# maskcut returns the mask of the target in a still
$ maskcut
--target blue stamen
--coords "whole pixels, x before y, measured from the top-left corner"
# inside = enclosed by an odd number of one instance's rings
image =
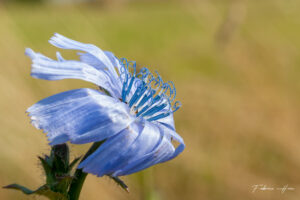
[[[129,85],[125,91],[125,92],[123,100],[124,102],[128,102],[126,100],[127,95],[129,94],[133,84],[135,78],[132,76],[130,81]]]
[[[164,118],[170,115],[170,113],[166,112],[168,113],[162,113],[158,115],[148,119],[148,121],[152,121]]]
[[[180,101],[176,101],[174,105],[173,104],[172,113],[173,113],[177,111],[182,105]],[[177,105],[178,104],[180,105]]]
[[[122,93],[122,99],[124,102],[128,102],[126,100],[127,96],[130,92],[136,75],[136,62],[132,61],[128,62],[125,58],[124,58],[120,59],[120,60],[122,64],[122,67],[125,72],[127,76],[126,75],[126,80],[123,84]],[[133,74],[131,75],[130,71],[129,73],[129,68],[133,68]],[[127,87],[129,76],[131,79],[128,86]]]
[[[145,95],[142,100],[143,101],[145,102],[141,105],[139,104],[136,109],[137,111],[138,110],[137,117],[138,116],[139,116],[144,112],[150,107],[150,103],[146,103],[148,102],[152,102],[153,100],[153,95]],[[143,107],[142,107],[145,103],[146,105]],[[137,109],[141,108],[141,110],[140,110]]]
[[[167,105],[166,103],[164,104],[158,105],[153,107],[146,112],[142,115],[143,117],[152,115],[164,109]]]
[[[139,75],[141,75],[141,78],[140,79],[145,82],[145,80],[150,73],[150,71],[146,68],[144,66],[136,76],[137,77],[139,78]]]
[[[123,82],[122,93],[122,99],[125,103],[126,95],[126,88],[128,81],[128,74],[126,74],[125,81]]]
[[[174,94],[171,100],[169,101],[172,102],[175,100],[176,94],[176,89],[174,83],[172,81],[168,81],[168,83],[171,83],[173,87],[173,89],[170,89],[173,91],[170,93]],[[170,95],[170,97],[171,97],[171,96]]]
[[[144,67],[136,74],[136,62],[129,62],[125,59],[120,59],[121,65],[120,74],[120,78],[123,84],[122,93],[122,101],[129,104],[128,105],[130,108],[132,113],[135,113],[137,117],[142,116],[149,121],[157,120],[168,116],[179,109],[181,105],[177,100],[172,107],[171,103],[175,100],[176,94],[176,90],[173,82],[169,81],[164,83],[161,77],[157,71],[155,71],[156,76],[154,77],[152,73],[148,69]],[[131,94],[131,98],[127,100],[127,97]],[[132,95],[132,91],[134,87],[135,90]],[[130,72],[130,68],[134,69]],[[160,113],[156,115],[156,113]],[[135,85],[135,87],[132,86]]]
[[[131,98],[130,102],[129,103],[129,107],[131,108],[141,97],[145,92],[147,88],[147,87],[144,86],[144,82],[142,82],[137,88],[134,94]]]
[[[121,58],[123,59],[120,59],[121,69],[120,67],[121,75],[120,73],[120,78],[123,83],[122,90],[122,100],[124,100],[126,96],[126,87],[128,82],[129,76],[128,68],[126,68],[127,67],[127,60],[125,58]],[[124,79],[122,79],[122,76],[124,76]],[[125,63],[126,65],[126,66],[125,68]]]
[[[152,97],[150,103],[148,103],[148,105],[147,109],[144,109],[139,112],[141,114],[143,115],[141,116],[145,116],[145,115],[141,113],[149,112],[147,111],[149,110],[155,105],[159,105],[163,102],[164,98],[160,97],[162,96],[157,95],[154,97]]]
[[[142,99],[136,107],[138,109],[143,106],[146,102],[148,102],[149,99],[153,98],[153,96],[155,93],[155,91],[151,89],[146,91],[148,91],[148,94],[145,94]]]

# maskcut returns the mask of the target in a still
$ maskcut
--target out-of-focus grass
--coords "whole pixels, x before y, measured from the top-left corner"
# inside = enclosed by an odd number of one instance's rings
[[[49,150],[45,136],[31,126],[24,112],[31,105],[40,99],[65,90],[82,87],[95,87],[90,84],[75,80],[69,80],[50,82],[30,78],[30,61],[24,55],[24,48],[29,47],[54,57],[56,49],[52,47],[46,42],[55,31],[79,41],[93,43],[106,50],[111,50],[118,56],[136,60],[141,65],[146,65],[158,70],[165,80],[173,80],[177,87],[178,98],[184,105],[175,115],[177,130],[185,140],[187,147],[183,154],[174,160],[146,171],[125,178],[131,188],[131,194],[123,193],[114,183],[107,178],[100,179],[90,175],[83,190],[82,199],[141,199],[150,198],[149,189],[153,199],[205,199],[209,200],[256,199],[297,199],[300,194],[300,155],[299,135],[300,129],[300,80],[300,2],[296,0],[250,1],[203,1],[124,3],[104,6],[30,5],[0,5],[0,93],[0,124],[1,128],[0,151],[0,185],[16,182],[29,185],[33,188],[42,183],[42,174],[37,162],[36,156]],[[272,187],[281,187],[286,184],[297,189],[281,194],[277,191],[270,191],[251,193],[253,184],[266,184]],[[0,189],[0,199],[27,199],[20,193]],[[71,146],[75,156],[80,154],[85,147]],[[74,58],[74,52],[64,51],[65,57]]]

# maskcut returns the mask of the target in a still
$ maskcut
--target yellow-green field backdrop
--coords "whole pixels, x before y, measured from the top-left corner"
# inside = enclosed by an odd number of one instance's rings
[[[287,200],[295,200],[300,198],[300,0],[241,0],[223,1],[219,0],[153,1],[119,1],[115,0],[89,4],[55,3],[13,3],[8,1],[0,5],[0,186],[16,182],[34,189],[44,182],[42,170],[38,163],[37,156],[49,151],[46,136],[31,125],[24,111],[31,105],[43,98],[65,90],[83,87],[97,87],[79,80],[48,81],[38,80],[30,77],[30,60],[24,54],[24,48],[28,47],[54,57],[56,49],[46,42],[56,32],[82,42],[92,43],[121,57],[136,61],[141,66],[147,66],[153,71],[157,69],[165,80],[173,80],[177,89],[177,98],[184,106],[175,114],[176,128],[185,140],[186,149],[179,157],[167,163],[161,164],[137,174],[124,177],[130,188],[129,194],[123,191],[109,178],[98,178],[89,174],[81,195],[81,200],[140,200]],[[252,194],[252,185],[265,184],[270,187],[281,187],[287,184],[295,189],[282,194],[278,191],[257,191]],[[16,191],[0,189],[0,200],[32,199]],[[71,145],[72,157],[80,155],[89,147]],[[62,54],[68,58],[75,58],[74,52],[64,50]]]

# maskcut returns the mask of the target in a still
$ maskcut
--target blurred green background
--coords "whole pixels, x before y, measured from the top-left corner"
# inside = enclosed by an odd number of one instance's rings
[[[113,51],[118,57],[125,57],[147,66],[153,71],[157,69],[165,80],[171,80],[175,83],[179,100],[183,103],[183,107],[175,114],[176,126],[186,143],[186,150],[177,158],[169,162],[155,166],[143,172],[124,177],[130,188],[130,194],[125,193],[110,178],[98,178],[89,174],[80,199],[95,200],[133,199],[158,200],[196,199],[211,200],[267,200],[295,200],[300,198],[300,79],[300,0],[206,0],[150,1],[107,0],[97,1],[21,0],[7,1],[0,3],[0,162],[0,186],[16,182],[34,189],[43,183],[43,175],[36,156],[49,152],[45,135],[31,126],[24,110],[39,100],[59,92],[75,88],[96,86],[77,80],[66,80],[53,82],[34,79],[30,77],[30,60],[24,56],[24,47],[30,47],[54,58],[56,49],[46,42],[55,31],[78,41],[95,44],[105,50]],[[278,191],[257,191],[252,194],[252,185],[265,184],[270,187],[281,187],[287,184],[296,189],[282,194]],[[16,191],[0,189],[0,200],[31,199]],[[87,149],[89,145],[81,146],[71,145],[73,157],[80,155]],[[63,55],[70,58],[75,56],[75,52],[63,51]]]

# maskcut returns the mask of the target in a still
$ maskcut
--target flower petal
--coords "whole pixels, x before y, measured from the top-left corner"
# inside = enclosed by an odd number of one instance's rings
[[[26,49],[26,54],[31,58],[33,62],[32,66],[31,75],[36,78],[48,80],[74,79],[79,79],[91,82],[97,85],[102,87],[112,94],[116,98],[120,97],[120,91],[116,85],[112,83],[110,78],[107,74],[102,72],[98,70],[92,66],[82,62],[78,61],[65,60],[58,54],[57,54],[59,61],[53,60],[47,57],[42,55],[43,54],[36,53],[30,49]]]
[[[152,123],[144,120],[134,123],[135,129],[131,123],[131,129],[125,129],[117,135],[108,139],[92,154],[82,162],[80,164],[77,168],[83,168],[83,171],[100,176],[107,175],[118,176],[127,175],[142,170],[151,166],[171,159],[177,156],[181,152],[182,152],[185,146],[182,139],[175,131],[157,123]],[[179,142],[179,146],[175,148],[172,143],[171,139],[173,139]]]
[[[32,124],[39,129],[43,129],[47,134],[52,145],[62,143],[69,140],[73,143],[80,144],[84,143],[100,141],[112,136],[120,132],[131,124],[136,118],[130,115],[128,106],[116,99],[103,94],[99,91],[91,89],[76,89],[73,90],[57,94],[44,99],[30,107],[27,111],[32,120]]]
[[[174,148],[171,143],[166,136],[163,136],[159,144],[154,150],[149,153],[137,158],[129,163],[123,168],[119,170],[112,174],[112,176],[119,176],[128,175],[137,172],[164,161],[166,159],[171,155],[173,154],[174,150]]]
[[[131,174],[142,170],[159,163],[165,162],[174,158],[185,149],[185,145],[182,138],[174,131],[161,125],[158,123],[153,123],[152,126],[156,125],[159,129],[161,135],[163,135],[162,139],[161,140],[154,150],[142,156],[138,157],[134,160],[130,160],[127,165],[123,168],[117,171],[112,175],[114,176],[121,176]],[[172,143],[171,139],[173,139],[180,143],[178,147],[175,148]]]
[[[170,114],[170,115],[164,118],[162,118],[156,121],[159,122],[163,125],[173,130],[174,132],[175,130],[175,125],[174,121],[173,114]]]
[[[165,162],[174,158],[182,152],[185,148],[185,144],[181,136],[171,128],[168,127],[163,124],[159,124],[159,123],[157,124],[159,127],[164,133],[166,135],[172,140],[174,140],[178,142],[179,144],[176,148],[173,154],[168,159],[163,161],[164,162]]]
[[[126,152],[127,150],[132,144],[135,140],[138,135],[140,127],[136,125],[134,129],[132,127],[128,129],[124,129],[123,131],[116,135],[107,139],[96,151],[81,163],[78,167],[79,168],[83,168],[83,171],[94,174],[98,176],[102,176],[109,173],[111,171],[110,167],[111,163],[114,163],[119,157],[122,152]]]
[[[144,122],[135,123],[131,125],[130,131],[126,129],[121,133],[113,139],[108,139],[100,148],[81,163],[80,162],[79,168],[83,168],[84,172],[92,173],[101,176],[105,174],[112,174],[116,171],[121,170],[131,161],[143,156],[146,154],[151,152],[159,143],[162,137],[157,127],[146,121],[142,121]],[[115,153],[111,152],[115,149]],[[140,128],[134,128],[134,126],[138,127]]]
[[[88,53],[83,53],[79,52],[78,54],[80,57],[80,61],[81,61],[91,66],[95,67],[95,68],[103,73],[107,74],[110,78],[112,83],[117,87],[119,94],[121,91],[122,85],[119,77],[116,71],[117,70],[108,70],[111,68],[109,68],[102,62],[94,56]],[[117,60],[111,60],[112,64],[118,68],[118,71],[120,71],[120,65],[119,61],[115,58]],[[111,55],[104,51],[105,55],[109,55],[109,57],[108,57],[109,59]]]
[[[49,43],[59,48],[65,49],[69,49],[82,51],[87,52],[92,55],[99,59],[104,65],[113,69],[114,69],[112,64],[109,59],[102,50],[95,46],[96,45],[89,44],[85,44],[68,38],[61,35],[57,33],[55,33],[53,37],[49,40]]]
[[[56,33],[54,35],[49,41],[51,44],[59,48],[77,50],[87,52],[84,54],[80,53],[81,57],[81,60],[89,64],[93,63],[95,68],[99,70],[104,72],[109,73],[109,76],[114,84],[118,85],[121,92],[121,83],[118,77],[118,75],[115,69],[115,67],[117,67],[120,73],[120,65],[117,60],[117,65],[115,59],[116,59],[112,53],[103,51],[95,45],[82,43],[68,38]]]
[[[121,73],[121,67],[122,67],[119,60],[113,53],[108,51],[104,51],[105,54],[109,59],[113,66],[115,66],[117,69],[117,71],[120,75]]]

